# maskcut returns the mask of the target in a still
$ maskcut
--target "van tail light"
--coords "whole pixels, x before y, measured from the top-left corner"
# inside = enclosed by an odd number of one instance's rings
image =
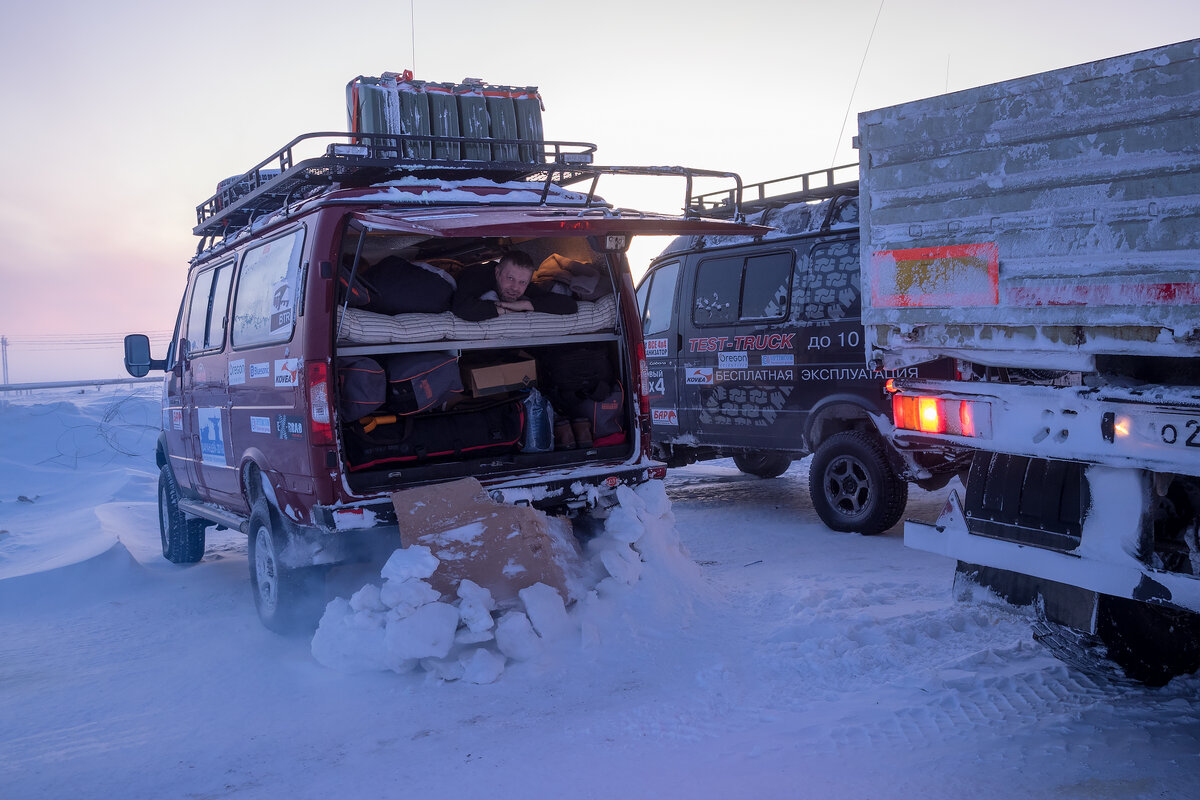
[[[649,376],[645,353],[644,343],[639,342],[636,351],[637,363],[639,372],[640,394],[640,401],[639,405],[641,415],[648,417],[651,413],[649,396],[650,392]]]
[[[316,446],[327,446],[333,443],[331,420],[329,407],[328,374],[327,364],[323,361],[307,364],[307,379],[310,414],[310,443]]]
[[[971,438],[990,439],[992,435],[991,424],[991,404],[985,401],[948,399],[934,396],[910,395],[899,393],[893,395],[893,421],[896,428],[934,434],[947,434]]]

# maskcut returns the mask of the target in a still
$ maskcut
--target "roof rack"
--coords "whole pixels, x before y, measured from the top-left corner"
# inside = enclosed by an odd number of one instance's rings
[[[220,182],[217,193],[197,207],[197,224],[192,232],[202,238],[199,251],[218,239],[233,236],[258,218],[287,208],[293,203],[329,190],[335,184],[344,188],[361,187],[406,176],[454,179],[474,178],[529,182],[531,190],[540,191],[540,201],[586,206],[607,205],[595,195],[598,179],[602,174],[679,176],[686,180],[685,216],[697,216],[692,190],[697,177],[732,179],[735,188],[717,193],[727,200],[726,216],[740,218],[741,178],[737,174],[681,167],[628,167],[596,166],[591,163],[596,145],[582,142],[481,139],[462,137],[333,132],[315,132],[299,136],[246,172]],[[496,161],[413,158],[404,153],[432,152],[431,145],[518,145],[525,154],[537,147],[534,161]],[[551,187],[568,185],[591,179],[591,185],[580,202],[551,198]],[[296,161],[297,146],[330,139],[322,154]]]
[[[858,195],[858,163],[854,163],[745,185],[741,198],[735,198],[730,192],[724,191],[706,193],[690,198],[689,212],[699,215],[723,218],[728,218],[797,203],[841,197]],[[768,195],[768,188],[779,189],[781,184],[787,184],[787,190],[777,194]],[[853,179],[848,178],[853,169]]]

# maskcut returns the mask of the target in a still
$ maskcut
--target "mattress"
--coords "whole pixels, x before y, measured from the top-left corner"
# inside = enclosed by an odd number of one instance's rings
[[[391,316],[348,307],[339,316],[339,344],[375,344],[425,342],[449,340],[476,340],[566,336],[614,329],[616,322],[616,294],[611,294],[594,302],[580,301],[576,314],[559,315],[536,312],[509,313],[486,321],[466,321],[449,312],[433,314],[411,313]]]

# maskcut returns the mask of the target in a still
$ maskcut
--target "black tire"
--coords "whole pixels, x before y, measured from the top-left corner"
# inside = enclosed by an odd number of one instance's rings
[[[286,528],[266,500],[260,499],[254,506],[249,521],[248,559],[252,591],[259,618],[268,629],[280,634],[312,633],[324,609],[325,570],[320,567],[286,567],[280,557],[287,544]]]
[[[747,451],[747,452],[735,454],[733,459],[738,469],[744,473],[763,478],[772,478],[777,477],[785,472],[791,464],[792,458],[790,454],[767,451]]]
[[[179,508],[180,490],[169,465],[164,465],[160,471],[158,494],[160,534],[163,555],[168,561],[178,564],[191,564],[202,560],[205,547],[205,530],[210,523],[206,520],[197,518],[190,518]]]
[[[859,431],[845,431],[833,435],[820,444],[812,460],[809,475],[810,496],[815,510],[823,522],[833,530],[872,535],[880,533],[894,526],[903,515],[908,496],[908,484],[897,475],[887,456],[885,445],[878,436]]]

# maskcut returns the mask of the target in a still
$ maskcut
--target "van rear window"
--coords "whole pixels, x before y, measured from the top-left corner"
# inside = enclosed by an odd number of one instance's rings
[[[246,251],[244,255],[236,293],[232,340],[235,347],[266,344],[290,340],[294,328],[296,312],[299,304],[299,269],[303,240],[303,228]]]

